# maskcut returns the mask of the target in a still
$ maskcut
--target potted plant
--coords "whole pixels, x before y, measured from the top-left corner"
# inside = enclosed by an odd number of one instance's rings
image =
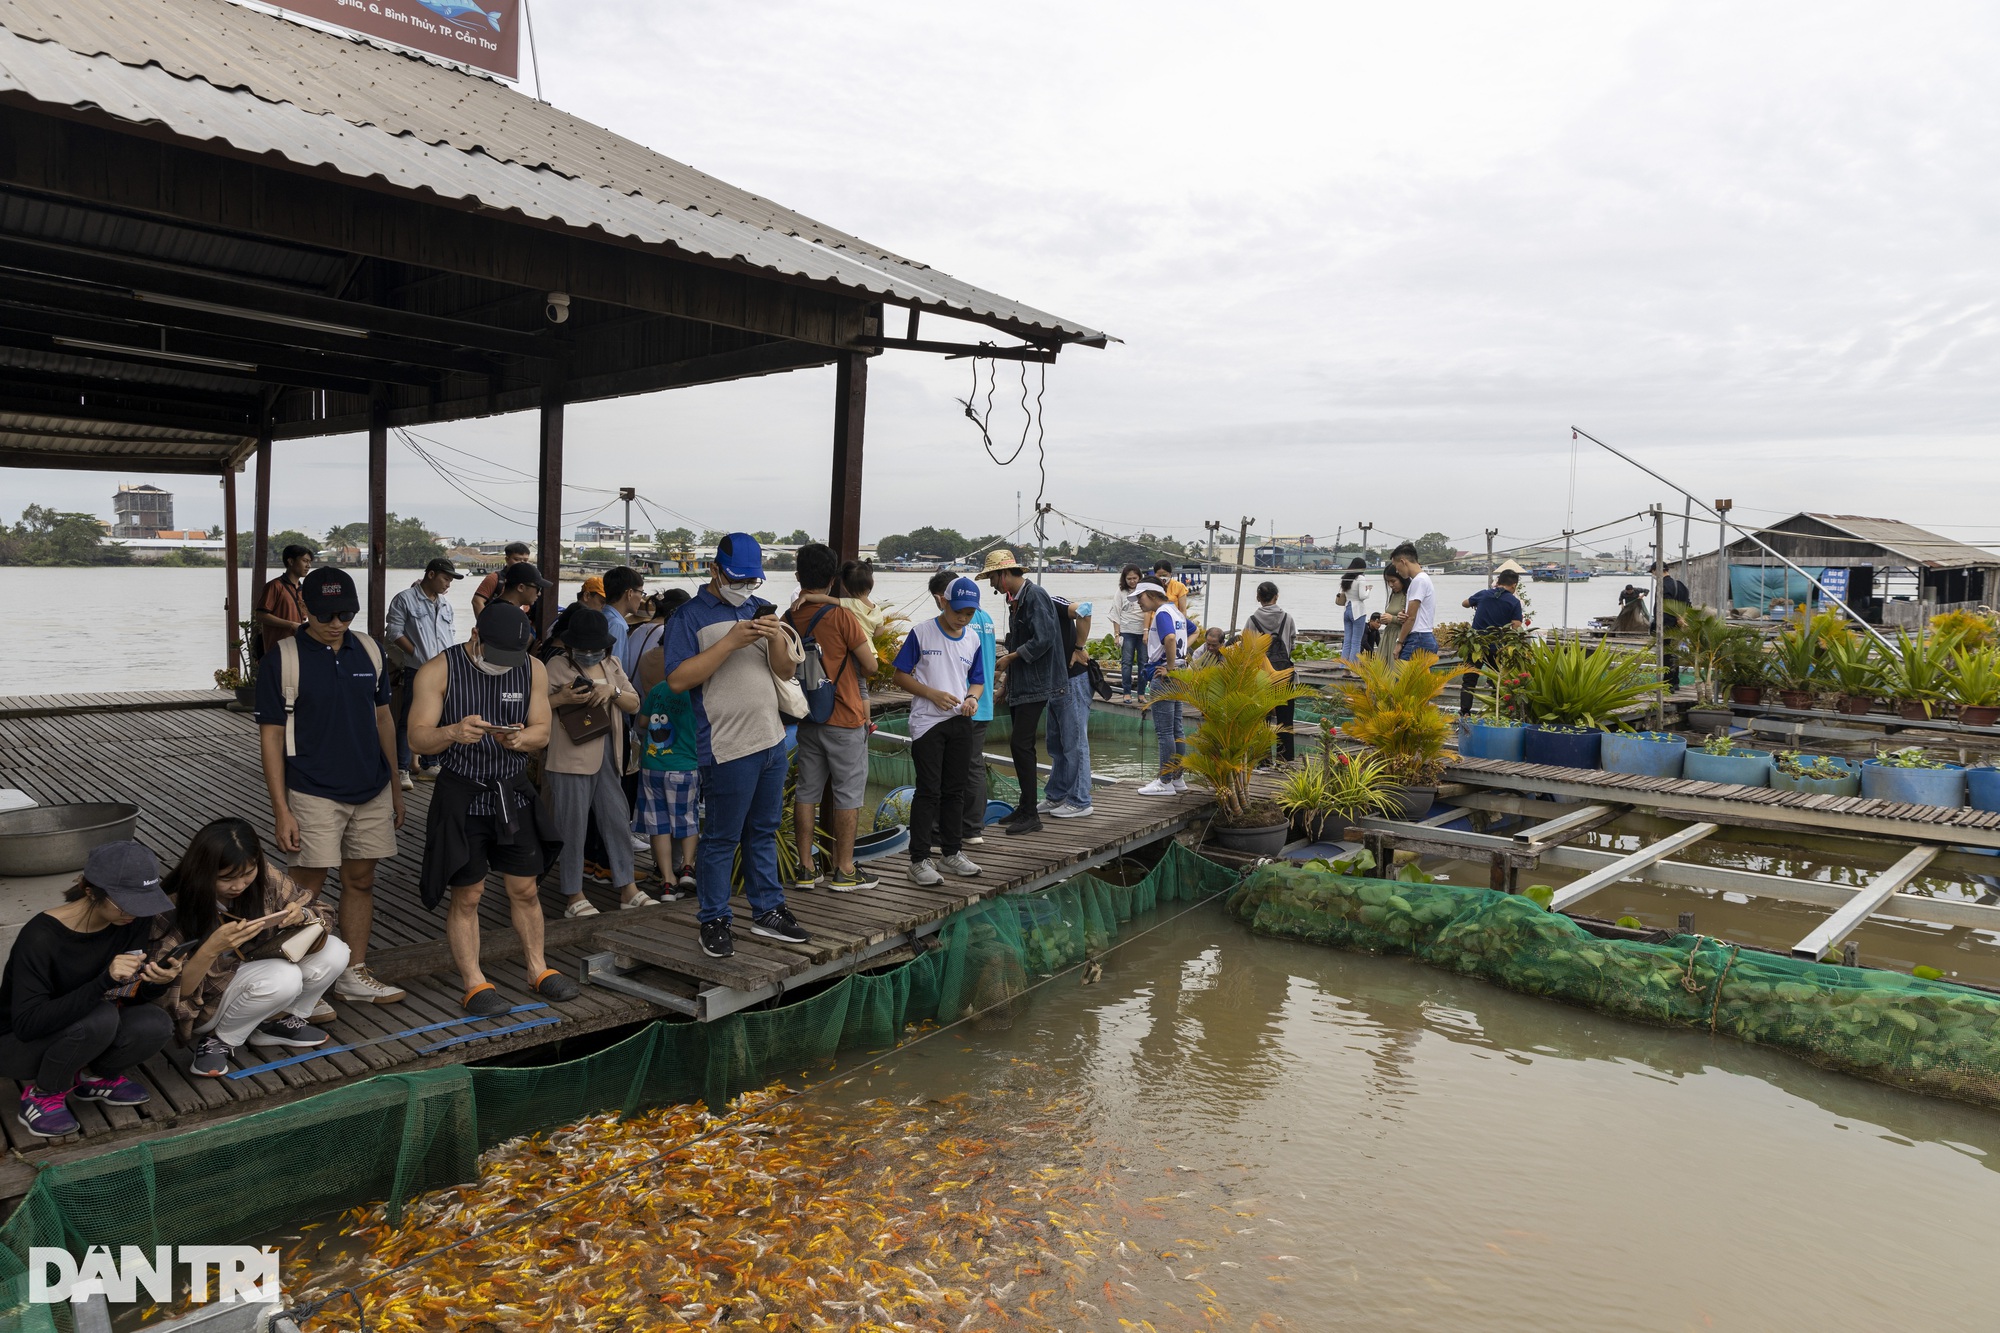
[[[2000,812],[2000,768],[1989,764],[1968,767],[1965,773],[1967,792],[1967,803],[1975,809],[1987,811]]]
[[[1188,753],[1182,758],[1183,769],[1209,782],[1219,809],[1209,834],[1222,847],[1259,855],[1274,855],[1285,843],[1289,820],[1273,800],[1252,798],[1249,786],[1251,775],[1269,757],[1278,737],[1268,718],[1274,709],[1316,693],[1296,685],[1290,672],[1273,672],[1265,655],[1272,636],[1247,630],[1207,665],[1176,670],[1155,688],[1157,698],[1180,702],[1198,711],[1202,720],[1188,738]]]
[[[1467,673],[1465,666],[1435,671],[1436,656],[1419,651],[1406,661],[1388,662],[1365,655],[1355,663],[1357,683],[1338,687],[1339,696],[1354,714],[1343,732],[1370,747],[1400,790],[1397,814],[1401,819],[1422,819],[1435,797],[1436,784],[1444,771],[1446,746],[1452,731],[1451,721],[1435,704],[1448,684]]]
[[[1809,755],[1794,751],[1779,751],[1772,756],[1770,786],[1775,789],[1817,795],[1856,796],[1860,789],[1860,768],[1853,762],[1833,756]]]
[[[1279,785],[1275,803],[1290,816],[1295,830],[1309,842],[1328,841],[1328,823],[1336,818],[1343,822],[1334,831],[1337,835],[1349,821],[1368,815],[1385,814],[1398,805],[1398,789],[1378,755],[1359,753],[1308,754],[1288,770]]]
[[[1676,778],[1682,776],[1684,756],[1689,745],[1685,737],[1666,732],[1608,730],[1602,736],[1600,755],[1602,768],[1609,772]]]
[[[2000,651],[1993,648],[1960,646],[1952,654],[1947,673],[1947,694],[1958,706],[1958,720],[1967,726],[1990,727],[2000,720]]]
[[[1621,714],[1643,705],[1661,684],[1658,670],[1650,657],[1614,648],[1606,641],[1587,651],[1580,642],[1539,643],[1524,658],[1518,692],[1522,713],[1531,724],[1523,750],[1527,762],[1567,767],[1597,768],[1604,729],[1622,726]]]
[[[1733,628],[1722,650],[1718,668],[1722,683],[1729,688],[1731,703],[1754,705],[1762,702],[1764,689],[1770,679],[1761,636],[1747,625]]]
[[[1444,628],[1439,638],[1479,673],[1479,688],[1474,692],[1475,711],[1459,722],[1458,749],[1462,756],[1517,761],[1523,758],[1526,727],[1518,688],[1524,679],[1520,666],[1535,642],[1527,631],[1510,625],[1474,632],[1464,621]]]
[[[1825,639],[1821,665],[1825,682],[1838,692],[1837,707],[1842,714],[1859,715],[1871,712],[1877,692],[1881,687],[1881,668],[1876,641],[1870,636],[1845,633]]]
[[[1761,787],[1769,785],[1772,765],[1771,753],[1738,745],[1726,735],[1717,735],[1698,747],[1689,748],[1684,757],[1683,777],[1689,780]]]
[[[1717,691],[1721,662],[1730,641],[1744,633],[1714,611],[1677,601],[1668,601],[1665,612],[1678,620],[1677,626],[1669,632],[1669,642],[1673,652],[1681,659],[1690,663],[1695,671],[1697,703],[1715,703],[1719,697]]]
[[[216,670],[212,675],[218,688],[233,692],[236,706],[241,709],[252,709],[255,704],[256,648],[261,639],[254,619],[238,622],[237,664],[233,667]]]
[[[1906,631],[1898,631],[1895,653],[1884,656],[1881,676],[1901,716],[1910,720],[1923,720],[1936,716],[1948,697],[1950,658],[1958,643],[1950,634],[1912,636]]]
[[[1876,758],[1861,763],[1861,794],[1869,798],[1892,802],[1952,807],[1965,806],[1967,793],[1966,771],[1962,766],[1931,758],[1920,745],[1879,752]]]
[[[1789,709],[1809,709],[1822,674],[1822,641],[1810,621],[1794,624],[1779,634],[1771,645],[1769,656],[1769,674],[1778,688],[1781,705]]]

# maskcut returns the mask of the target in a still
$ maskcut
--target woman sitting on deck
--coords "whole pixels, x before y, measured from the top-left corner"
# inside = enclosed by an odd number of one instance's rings
[[[65,1102],[69,1095],[134,1107],[150,1100],[146,1088],[123,1074],[163,1049],[171,1033],[171,1020],[152,1002],[173,983],[179,964],[146,963],[146,944],[155,915],[172,907],[162,889],[154,853],[134,841],[101,844],[89,853],[83,873],[59,907],[35,915],[20,930],[0,981],[0,1075],[21,1081],[20,1123],[39,1137],[59,1137],[78,1132],[79,1124]]]
[[[197,942],[167,1003],[180,1039],[192,1048],[191,1073],[206,1077],[223,1077],[236,1050],[244,1044],[312,1049],[328,1042],[329,1034],[307,1021],[350,958],[347,944],[332,935],[332,915],[265,858],[256,831],[241,818],[225,817],[200,828],[164,884],[174,909],[156,921],[153,951],[156,957],[190,942]],[[322,927],[312,949],[295,962],[277,952],[280,931],[309,923]]]

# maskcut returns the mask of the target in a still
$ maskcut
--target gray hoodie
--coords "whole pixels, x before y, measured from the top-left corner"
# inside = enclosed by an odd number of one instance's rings
[[[1274,669],[1282,671],[1293,667],[1292,652],[1295,641],[1295,625],[1292,617],[1278,605],[1261,606],[1250,614],[1245,628],[1272,636],[1268,657]]]

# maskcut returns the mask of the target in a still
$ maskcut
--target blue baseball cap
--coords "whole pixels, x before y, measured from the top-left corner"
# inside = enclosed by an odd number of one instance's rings
[[[970,578],[958,577],[947,588],[947,604],[953,609],[977,608],[981,601],[981,594],[977,584]]]
[[[765,578],[765,572],[762,564],[760,544],[747,533],[737,532],[725,535],[718,545],[715,562],[727,578],[736,581]]]

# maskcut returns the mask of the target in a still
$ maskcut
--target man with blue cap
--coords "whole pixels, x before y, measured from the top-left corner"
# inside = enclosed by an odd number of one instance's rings
[[[909,723],[916,780],[911,806],[910,851],[913,883],[926,886],[942,883],[941,870],[967,878],[979,874],[981,868],[963,854],[962,844],[969,755],[973,732],[971,721],[986,687],[981,639],[967,630],[980,603],[980,590],[971,579],[956,578],[945,592],[939,616],[913,626],[894,661],[896,686],[912,695]],[[930,858],[933,836],[942,852],[941,861]]]
[[[778,682],[791,679],[797,666],[773,604],[754,596],[764,579],[760,545],[746,533],[728,533],[718,545],[708,584],[669,620],[662,643],[662,666],[670,689],[688,695],[693,708],[703,807],[696,861],[699,942],[706,955],[725,958],[733,953],[731,898],[733,866],[741,846],[753,934],[798,944],[811,939],[788,910],[778,870],[777,847],[788,763],[784,721],[778,710]]]

